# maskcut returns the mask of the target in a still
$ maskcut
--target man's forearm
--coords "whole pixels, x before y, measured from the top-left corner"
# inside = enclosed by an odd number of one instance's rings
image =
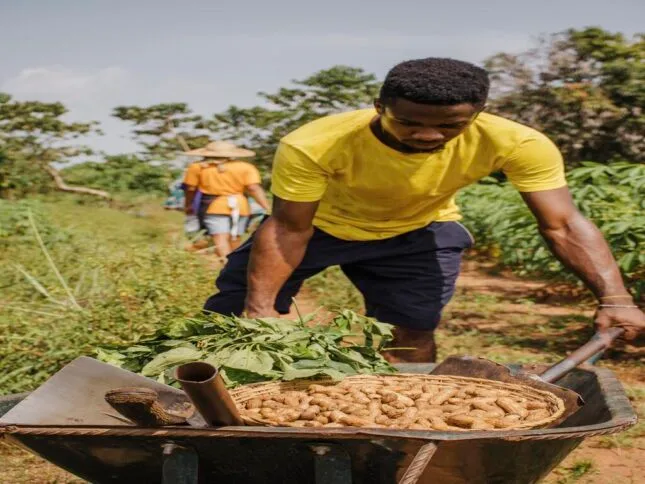
[[[251,253],[248,272],[248,290],[245,309],[249,316],[260,316],[270,314],[274,311],[276,296],[286,281],[303,259],[308,243],[313,233],[312,227],[302,230],[292,229],[271,216],[256,232]]]
[[[541,228],[540,231],[554,254],[563,264],[577,275],[597,297],[628,294],[623,282],[619,269],[607,243],[601,233],[595,225],[578,212],[570,218],[565,226],[557,228]]]

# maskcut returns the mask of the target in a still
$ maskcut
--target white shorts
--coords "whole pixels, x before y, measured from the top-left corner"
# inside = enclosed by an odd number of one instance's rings
[[[204,224],[209,235],[221,234],[226,233],[231,233],[232,227],[232,221],[230,216],[224,215],[207,214],[204,218]],[[240,236],[245,233],[250,218],[246,216],[240,216],[238,224],[237,233],[232,235]]]

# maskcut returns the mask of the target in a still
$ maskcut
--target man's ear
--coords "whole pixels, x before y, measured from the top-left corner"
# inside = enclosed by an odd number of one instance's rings
[[[381,100],[377,98],[377,99],[374,100],[374,106],[378,114],[381,115],[384,113],[385,109],[385,108]]]

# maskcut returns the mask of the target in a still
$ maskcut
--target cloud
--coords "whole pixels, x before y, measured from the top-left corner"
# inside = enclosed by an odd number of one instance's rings
[[[129,81],[129,74],[125,69],[115,66],[98,69],[77,69],[57,65],[55,66],[29,67],[22,70],[15,76],[5,80],[0,87],[0,89],[22,99],[31,98],[42,100],[59,100],[74,104],[80,101],[85,101],[91,97],[99,95],[103,96],[122,91],[126,88]]]

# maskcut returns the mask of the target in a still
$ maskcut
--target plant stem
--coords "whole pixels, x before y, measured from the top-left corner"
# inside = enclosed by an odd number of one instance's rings
[[[81,306],[77,302],[71,290],[65,281],[62,275],[59,271],[52,258],[46,248],[41,236],[40,235],[34,220],[31,210],[29,208],[28,213],[28,218],[40,247],[53,271],[66,292],[70,302],[75,308],[82,310]]]

